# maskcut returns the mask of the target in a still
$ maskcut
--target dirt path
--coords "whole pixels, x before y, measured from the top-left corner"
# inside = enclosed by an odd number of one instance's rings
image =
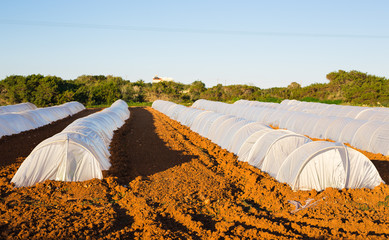
[[[261,171],[245,163],[238,162],[234,155],[224,150],[162,114],[150,108],[131,108],[131,117],[122,128],[115,133],[110,149],[112,168],[104,173],[105,179],[74,183],[47,181],[32,187],[15,189],[8,183],[15,171],[14,167],[17,163],[4,167],[0,172],[0,232],[4,238],[50,238],[77,239],[81,238],[126,239],[250,239],[254,238],[277,239],[336,238],[385,239],[389,238],[389,186],[383,184],[373,189],[344,190],[328,189],[322,192],[294,192],[285,184],[280,183]],[[303,203],[312,197],[316,205],[292,214],[293,207],[287,200],[295,200]]]
[[[163,171],[180,164],[190,161],[192,157],[188,155],[184,155],[182,151],[173,151],[168,147],[157,133],[155,124],[156,120],[153,114],[143,108],[131,108],[131,118],[118,132],[111,142],[111,160],[112,166],[106,175],[118,177],[121,184],[127,184],[132,180],[138,176],[148,176]]]

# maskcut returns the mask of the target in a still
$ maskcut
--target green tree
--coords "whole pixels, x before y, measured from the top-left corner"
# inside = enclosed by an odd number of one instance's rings
[[[58,101],[61,96],[61,86],[63,86],[62,81],[63,81],[61,78],[53,76],[47,76],[40,79],[39,80],[39,84],[36,88],[36,90],[34,93],[34,100],[33,102],[38,106],[46,106],[57,105],[59,101]]]
[[[197,80],[192,83],[189,88],[189,96],[191,101],[195,101],[199,99],[201,94],[206,91],[206,88],[204,83],[199,80]]]

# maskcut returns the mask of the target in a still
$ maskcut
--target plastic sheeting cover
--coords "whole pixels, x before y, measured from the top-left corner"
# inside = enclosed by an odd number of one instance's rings
[[[248,105],[241,107],[237,104],[231,108],[231,104],[219,103],[204,100],[196,102],[198,107],[209,110],[215,109],[220,113],[213,113],[198,109],[178,107],[166,102],[167,108],[155,105],[164,110],[167,114],[179,118],[182,112],[195,118],[190,125],[191,129],[195,131],[200,131],[202,125],[206,125],[204,135],[220,146],[236,153],[239,161],[246,161],[279,180],[287,183],[294,189],[307,190],[311,189],[322,190],[328,187],[345,188],[360,188],[365,187],[372,188],[383,182],[374,166],[364,155],[339,143],[320,141],[313,142],[306,137],[287,130],[275,130],[268,128],[257,122],[251,123],[246,119],[252,117],[259,112],[264,113],[260,118],[264,121],[271,122],[273,117],[279,116],[283,118],[288,113],[292,114],[279,123],[287,124],[292,128],[313,132],[321,125],[330,126],[337,123],[337,118],[333,116],[321,118],[311,113],[291,112],[282,109],[279,115],[274,109],[279,108],[277,104],[272,105],[264,104],[268,109],[257,111]],[[338,110],[336,109],[329,109],[326,105],[317,104],[310,109],[317,112]],[[347,118],[340,121],[344,126],[361,121]],[[389,128],[384,128],[380,125],[384,133],[377,135],[376,139],[383,139]],[[318,134],[327,134],[328,129],[322,132],[318,131]],[[381,131],[372,131],[372,136]],[[309,119],[304,125],[304,118]],[[171,109],[181,109],[175,112]]]
[[[14,105],[0,106],[0,114],[7,113],[9,113],[14,112],[12,113],[18,112],[22,112],[24,111],[37,109],[37,108],[34,104],[27,102],[25,103],[16,104]]]
[[[113,130],[123,125],[125,120],[130,116],[127,105],[123,100],[118,100],[107,109],[77,120],[72,123],[61,132],[41,142],[24,161],[10,182],[15,183],[15,187],[30,186],[42,181],[49,180],[72,181],[82,181],[94,178],[102,179],[102,170],[107,170],[110,166],[108,148],[113,135]]]
[[[37,128],[66,117],[85,109],[83,105],[77,102],[70,102],[57,106],[50,107],[44,108],[39,108],[32,110],[26,110],[21,112],[17,112],[7,113],[0,114],[0,137],[7,135],[17,134],[21,132]]]
[[[269,128],[270,129],[262,129],[250,135],[243,143],[238,152],[238,158],[240,161],[247,162],[251,150],[258,139],[259,138],[268,132],[276,131]]]
[[[275,178],[281,166],[286,158],[296,149],[307,143],[312,142],[312,140],[302,135],[294,134],[287,134],[280,137],[275,140],[268,148],[261,165],[261,170],[268,173],[270,175]]]
[[[331,187],[340,189],[345,188],[358,188],[363,187],[372,188],[383,182],[376,169],[372,163],[362,154],[352,149],[347,147],[340,143],[335,143],[323,141],[316,141],[303,145],[291,153],[285,160],[281,166],[277,174],[276,179],[281,182],[286,182],[291,186],[293,190],[303,190],[316,189],[318,192],[326,188]]]
[[[233,104],[224,103],[205,100],[198,100],[192,105],[202,109],[215,111],[221,113],[227,113],[239,117],[286,129],[315,138],[331,140],[350,144],[353,146],[366,151],[388,155],[389,149],[389,141],[385,134],[379,132],[386,132],[387,126],[389,119],[389,109],[376,107],[375,108],[363,107],[331,105],[327,104],[295,101],[296,100],[285,101],[281,104],[274,104],[243,100],[238,101]],[[374,126],[370,125],[374,121]],[[368,129],[367,125],[372,127]]]
[[[258,138],[252,147],[246,161],[251,165],[261,169],[262,164],[264,157],[265,157],[268,150],[272,144],[276,142],[279,138],[288,134],[291,134],[292,132],[285,130],[274,130],[264,134]]]
[[[249,136],[258,131],[264,129],[270,129],[270,127],[264,124],[256,122],[253,122],[242,127],[236,132],[234,136],[232,136],[231,141],[227,149],[228,150],[236,154],[238,154],[238,152],[240,148],[244,142]]]

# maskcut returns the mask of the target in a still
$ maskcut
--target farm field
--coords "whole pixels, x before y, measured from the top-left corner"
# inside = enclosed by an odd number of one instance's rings
[[[42,239],[50,238],[75,239],[85,238],[96,239],[170,238],[193,239],[229,239],[262,238],[270,239],[333,238],[387,239],[389,235],[389,185],[382,184],[374,189],[327,189],[321,192],[311,191],[292,191],[288,185],[280,183],[258,169],[246,163],[239,162],[236,156],[195,133],[188,128],[149,107],[130,107],[131,115],[123,127],[116,131],[110,148],[112,168],[104,172],[104,179],[72,183],[48,181],[27,188],[15,188],[9,183],[23,160],[39,142],[61,130],[77,118],[85,116],[98,110],[87,109],[73,116],[41,128],[15,135],[0,139],[0,230],[1,238]],[[386,157],[365,153],[374,163],[384,181],[389,182],[388,165],[389,161]],[[289,200],[297,201],[304,205],[308,199],[312,199],[308,208],[296,210]]]

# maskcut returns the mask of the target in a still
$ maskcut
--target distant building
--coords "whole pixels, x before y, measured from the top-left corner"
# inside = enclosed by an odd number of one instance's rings
[[[156,74],[155,76],[152,80],[152,83],[165,82],[163,81],[167,82],[174,81],[173,78],[163,77],[158,77]]]

